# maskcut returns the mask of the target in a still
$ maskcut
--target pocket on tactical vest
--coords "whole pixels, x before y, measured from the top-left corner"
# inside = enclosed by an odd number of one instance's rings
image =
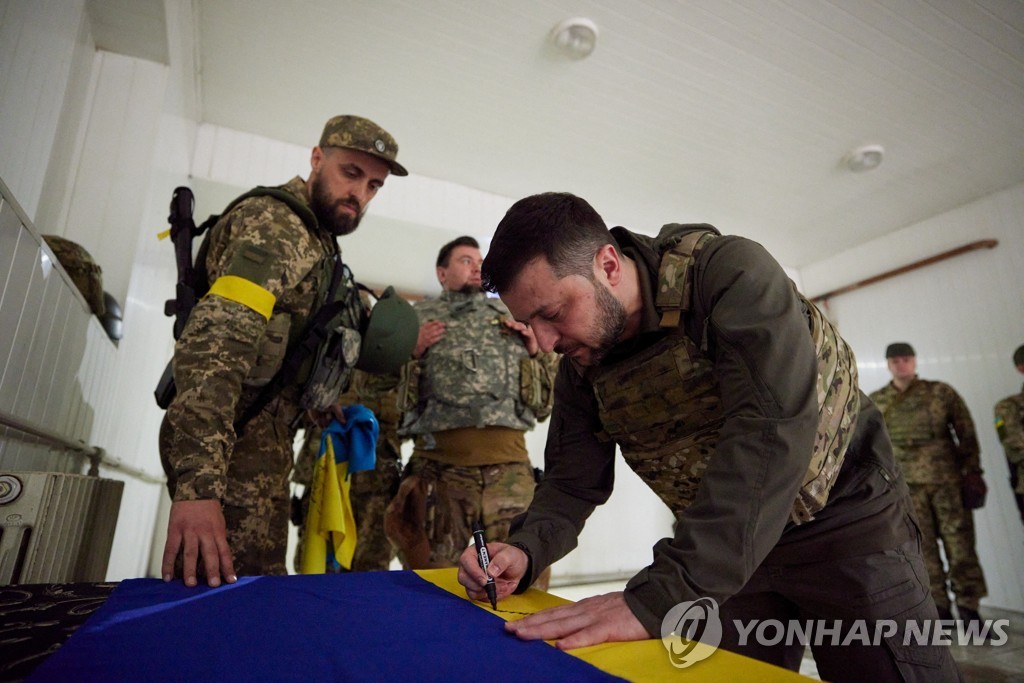
[[[355,363],[358,358],[361,344],[361,336],[359,332],[340,325],[330,330],[324,343],[319,347],[315,362],[299,403],[303,408],[318,411],[325,411],[335,404],[343,392],[348,388]]]
[[[539,416],[549,414],[553,400],[553,393],[551,389],[551,383],[545,381],[544,371],[535,360],[529,357],[524,357],[520,362],[520,397],[522,404]]]
[[[400,379],[397,388],[397,406],[400,413],[412,412],[417,406],[419,398],[419,383],[422,370],[419,361],[412,361],[403,365],[400,371]]]
[[[288,313],[274,313],[269,321],[259,346],[255,363],[244,381],[244,386],[255,387],[261,387],[267,384],[275,375],[281,367],[287,351],[288,339],[291,317]]]

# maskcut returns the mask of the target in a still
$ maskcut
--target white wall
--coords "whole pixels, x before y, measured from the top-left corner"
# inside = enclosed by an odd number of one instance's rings
[[[998,247],[968,253],[830,299],[826,309],[857,354],[862,387],[869,393],[890,381],[883,353],[887,343],[906,340],[916,349],[920,377],[948,382],[963,396],[974,419],[982,449],[982,463],[989,492],[985,507],[975,512],[978,554],[988,583],[989,597],[982,604],[1024,611],[1024,533],[1008,482],[1008,468],[993,426],[993,406],[999,399],[1019,391],[1024,378],[1014,370],[1010,357],[1024,338],[1024,184],[924,221],[801,270],[805,291],[813,296],[977,240],[997,239]]]
[[[84,17],[84,0],[0,0],[0,175],[29,218],[34,222],[52,150],[58,138],[58,125],[70,79],[83,50],[91,51],[91,38]]]
[[[87,352],[72,375],[80,378],[83,406],[72,415],[55,418],[49,426],[57,427],[72,418],[75,436],[104,448],[111,457],[152,476],[127,478],[108,574],[111,580],[146,575],[152,541],[162,502],[166,502],[156,444],[161,413],[152,399],[152,390],[172,349],[170,321],[162,315],[163,300],[173,295],[174,269],[170,246],[156,243],[155,234],[165,226],[171,188],[186,181],[194,146],[196,113],[193,17],[189,0],[170,0],[166,7],[172,66],[94,50],[83,2],[64,1],[4,0],[0,7],[0,145],[0,174],[30,217],[46,222],[36,230],[63,234],[85,245],[104,269],[105,284],[123,304],[124,338],[116,348],[102,334],[88,336],[88,345],[103,352]],[[101,475],[123,478],[124,474],[106,468]],[[15,340],[5,337],[4,350]]]

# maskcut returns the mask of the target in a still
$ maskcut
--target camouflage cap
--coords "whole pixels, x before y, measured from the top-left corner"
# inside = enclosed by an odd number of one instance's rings
[[[901,342],[897,342],[889,345],[886,350],[885,355],[887,359],[895,357],[914,357],[916,354],[913,348],[909,343]]]
[[[338,147],[356,150],[372,155],[387,163],[392,174],[399,176],[408,176],[408,171],[396,161],[398,146],[393,137],[385,130],[369,119],[351,115],[340,115],[329,119],[325,125],[319,144],[320,147]]]
[[[1024,345],[1022,345],[1016,349],[1013,355],[1013,362],[1015,366],[1024,365]]]

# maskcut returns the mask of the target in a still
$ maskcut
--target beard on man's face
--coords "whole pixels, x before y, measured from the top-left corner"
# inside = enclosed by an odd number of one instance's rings
[[[318,176],[311,181],[311,188],[310,207],[317,219],[320,226],[334,236],[342,236],[353,233],[360,223],[362,216],[362,208],[357,200],[352,197],[333,199],[328,193],[327,189]],[[353,207],[356,212],[355,217],[339,211],[341,207],[346,205]]]
[[[475,294],[483,292],[484,290],[482,286],[469,283],[465,283],[458,291],[463,294],[469,295],[470,294]]]
[[[585,359],[578,360],[582,365],[589,366],[597,365],[617,343],[625,327],[626,314],[622,303],[600,284],[594,282],[597,310],[592,329],[595,333],[596,343],[592,346],[587,347],[588,353]],[[560,350],[561,353],[571,352],[576,349]]]

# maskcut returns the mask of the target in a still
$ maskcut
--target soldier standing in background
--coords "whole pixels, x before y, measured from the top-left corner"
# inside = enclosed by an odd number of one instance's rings
[[[472,523],[480,521],[489,540],[505,540],[512,518],[524,511],[532,498],[536,480],[525,445],[525,432],[550,414],[557,354],[540,352],[530,328],[512,320],[502,302],[484,293],[480,280],[481,255],[477,241],[470,237],[460,237],[441,248],[436,263],[436,273],[443,290],[439,298],[414,304],[423,330],[412,361],[404,370],[399,404],[405,412],[399,435],[415,438],[414,452],[406,468],[398,496],[388,508],[388,533],[399,547],[403,563],[412,568],[455,566],[472,534]]]
[[[931,591],[942,618],[952,618],[946,584],[947,580],[955,596],[959,615],[965,622],[980,622],[978,608],[980,599],[988,594],[985,581],[975,550],[975,530],[971,511],[984,503],[985,488],[980,463],[980,450],[973,421],[963,400],[951,386],[942,382],[922,380],[916,375],[916,354],[909,343],[897,342],[886,347],[886,358],[893,380],[870,396],[883,414],[897,460],[908,483],[922,531],[922,548],[931,583]],[[943,567],[939,552],[940,539],[949,565],[948,575]]]
[[[1010,472],[1010,482],[1021,517],[1024,523],[1024,387],[1020,393],[1007,397],[998,402],[995,407],[995,426],[1006,455]],[[1024,344],[1013,353],[1013,362],[1018,372],[1024,374]]]
[[[162,568],[163,579],[169,582],[179,570],[187,586],[197,585],[197,572],[212,586],[237,580],[235,574],[285,574],[289,507],[288,477],[294,458],[293,445],[299,414],[315,405],[327,411],[345,386],[311,386],[301,377],[283,388],[236,434],[235,425],[283,365],[289,340],[301,335],[309,320],[329,298],[345,305],[330,323],[327,351],[343,365],[354,364],[367,321],[350,273],[342,263],[336,237],[354,232],[368,205],[390,174],[405,176],[408,172],[395,160],[398,147],[391,135],[368,119],[340,115],[327,121],[318,146],[312,149],[310,178],[295,177],[270,195],[251,196],[232,205],[208,234],[204,260],[196,264],[207,271],[211,291],[195,306],[176,345],[172,368],[178,395],[168,407],[160,432],[160,452],[172,501]],[[347,378],[349,373],[327,373],[328,377]]]

